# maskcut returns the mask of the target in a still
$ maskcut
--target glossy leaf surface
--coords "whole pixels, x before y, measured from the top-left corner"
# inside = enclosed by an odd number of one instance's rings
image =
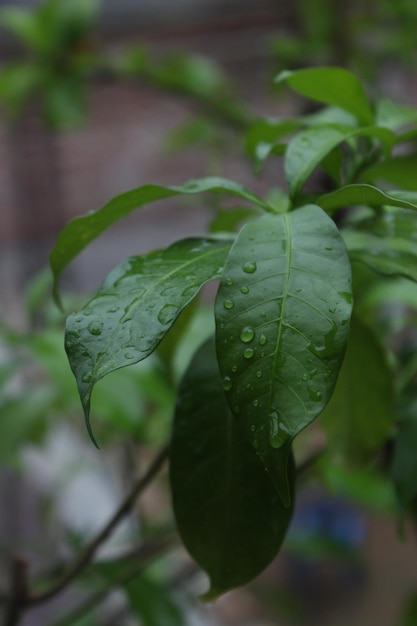
[[[261,572],[277,554],[285,535],[292,513],[292,508],[284,507],[264,467],[228,407],[222,386],[215,355],[214,341],[208,341],[196,354],[181,384],[174,421],[170,457],[170,472],[174,511],[179,532],[188,551],[210,577],[210,590],[205,597],[211,599],[233,588],[247,583]],[[293,492],[294,468],[291,456],[289,467],[289,481]]]
[[[302,95],[322,103],[339,107],[353,114],[361,124],[366,125],[373,123],[374,114],[361,82],[354,74],[345,69],[333,67],[319,67],[292,71],[284,71],[277,76],[276,82],[286,82],[296,91]]]
[[[330,212],[338,208],[357,205],[376,206],[384,206],[382,205],[413,209],[417,209],[417,205],[405,199],[399,198],[393,195],[388,191],[383,191],[371,185],[365,184],[351,184],[340,188],[333,192],[323,195],[317,200],[317,204],[327,211]]]
[[[297,194],[311,173],[336,146],[343,142],[358,136],[367,136],[378,139],[388,148],[394,143],[395,135],[389,129],[374,127],[353,130],[334,127],[321,126],[306,129],[297,134],[289,143],[284,162],[285,173],[291,195]]]
[[[346,346],[352,303],[351,268],[343,241],[333,221],[317,206],[309,205],[288,214],[265,216],[243,228],[231,250],[224,269],[215,306],[218,361],[229,404],[273,478],[276,470],[270,458],[271,450],[287,443],[321,412],[330,398]]]
[[[58,283],[60,275],[65,268],[84,248],[109,227],[136,209],[153,202],[174,196],[207,192],[221,193],[238,197],[264,209],[268,210],[269,206],[257,196],[237,183],[220,178],[211,177],[188,182],[182,186],[166,187],[155,185],[145,185],[114,197],[111,201],[99,210],[71,220],[60,233],[50,257],[50,263],[54,277],[54,295],[58,301]]]
[[[350,331],[347,349],[334,392],[319,421],[324,424],[328,437],[329,447],[333,454],[349,463],[367,461],[392,434],[394,425],[393,400],[393,389],[391,373],[387,365],[384,352],[371,331],[353,317]]]
[[[118,266],[109,274],[100,291],[82,310],[69,316],[66,331],[66,349],[77,383],[88,427],[91,393],[95,383],[109,373],[117,369],[140,361],[152,353],[188,302],[194,297],[202,285],[208,281],[219,277],[230,246],[230,241],[210,239],[185,239],[164,250],[156,251],[141,257],[132,257]]]

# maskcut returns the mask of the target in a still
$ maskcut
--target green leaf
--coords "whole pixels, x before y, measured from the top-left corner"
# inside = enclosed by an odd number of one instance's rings
[[[0,11],[0,25],[10,31],[22,42],[35,51],[39,47],[41,34],[36,18],[33,13],[34,12],[18,7],[8,6],[2,8]]]
[[[265,160],[273,151],[278,140],[292,133],[301,126],[301,120],[293,119],[272,119],[262,118],[254,121],[247,130],[245,138],[245,146],[248,153],[255,163],[256,171],[258,171]]]
[[[417,430],[416,403],[414,402],[399,421],[395,443],[391,472],[397,495],[403,507],[406,508],[414,502],[417,494],[417,457],[416,453],[417,445]]]
[[[284,160],[284,169],[290,192],[292,196],[296,195],[312,172],[335,147],[345,141],[360,136],[374,137],[379,140],[388,148],[394,143],[395,135],[387,129],[374,127],[353,130],[326,126],[309,128],[298,133],[290,142]]]
[[[403,614],[401,618],[400,626],[414,626],[417,622],[417,591],[414,591],[407,599]]]
[[[333,192],[323,195],[317,200],[317,204],[323,209],[329,212],[342,207],[358,205],[375,206],[380,206],[384,205],[414,209],[417,209],[417,201],[415,204],[392,195],[390,191],[383,191],[371,185],[365,184],[350,184],[342,187]]]
[[[327,434],[330,453],[339,459],[343,458],[345,462],[352,463],[369,460],[392,434],[394,422],[392,377],[386,361],[384,352],[371,331],[354,317],[351,322],[351,328],[345,357],[339,375],[335,389],[329,403],[320,417],[320,421],[324,426]]]
[[[222,387],[214,350],[213,341],[208,341],[196,354],[181,384],[174,421],[170,457],[170,474],[174,510],[179,532],[188,551],[210,577],[211,586],[204,599],[212,599],[233,588],[247,583],[260,573],[275,557],[283,541],[292,513],[292,508],[284,506],[263,466],[239,425],[229,410]],[[288,469],[291,493],[294,488],[294,465],[291,457]],[[287,463],[286,452],[281,449],[276,454],[285,454],[283,461]]]
[[[165,250],[156,251],[141,257],[132,257],[118,266],[108,275],[99,292],[82,310],[69,316],[66,329],[66,349],[76,380],[90,436],[94,440],[89,422],[91,392],[96,382],[107,374],[119,368],[139,362],[151,354],[168,331],[182,310],[206,282],[220,277],[225,258],[231,245],[231,241],[193,238],[177,242]]]
[[[219,365],[229,404],[274,480],[276,469],[270,458],[271,447],[278,448],[293,438],[322,411],[330,398],[342,360],[347,340],[352,301],[350,264],[343,241],[333,221],[318,206],[310,205],[284,215],[267,215],[245,226],[241,231],[227,259],[217,296],[215,308]]]
[[[174,196],[207,192],[221,193],[238,197],[266,210],[271,208],[257,196],[237,183],[220,178],[211,177],[192,181],[181,186],[165,187],[154,185],[145,185],[117,196],[99,210],[71,220],[61,232],[58,237],[50,256],[50,263],[54,277],[54,298],[59,302],[58,287],[59,277],[67,265],[92,241],[113,224],[127,215],[135,209],[155,201]]]
[[[327,455],[318,461],[317,467],[320,477],[331,494],[339,496],[344,495],[367,510],[375,511],[379,513],[387,513],[392,514],[398,511],[398,507],[392,482],[387,476],[368,466],[362,466],[353,468],[330,461],[329,455]]]
[[[396,275],[403,276],[412,280],[417,281],[417,264],[416,243],[408,238],[406,239],[391,237],[380,237],[368,232],[348,231],[342,231],[342,233],[347,247],[349,251],[349,255],[352,261],[358,261],[367,265],[376,272],[386,275]]]
[[[412,153],[412,155],[398,156],[378,162],[364,171],[362,177],[365,181],[374,182],[383,181],[392,185],[408,190],[415,191],[416,187],[417,155]]]
[[[400,104],[387,99],[382,99],[376,105],[376,124],[379,126],[383,126],[391,129],[392,130],[397,130],[406,125],[417,123],[417,109],[415,108]]]
[[[157,583],[148,576],[141,575],[135,577],[123,586],[128,596],[130,602],[130,606],[139,618],[142,626],[186,626],[186,619],[178,605],[167,587]]]
[[[354,74],[345,69],[334,67],[318,67],[294,71],[284,71],[277,76],[276,82],[286,82],[297,92],[306,97],[322,103],[339,107],[353,114],[362,125],[373,124],[374,115],[362,84]]]

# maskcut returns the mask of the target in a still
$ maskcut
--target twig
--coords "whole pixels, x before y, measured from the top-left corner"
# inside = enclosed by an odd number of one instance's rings
[[[106,585],[95,592],[71,612],[54,624],[54,626],[70,626],[80,619],[102,602],[115,587],[122,587],[132,580],[136,576],[140,574],[145,567],[162,553],[175,542],[177,541],[177,537],[176,533],[170,533],[166,536],[158,540],[154,539],[140,546],[135,552],[128,556],[128,560],[126,566],[117,576],[108,581]],[[134,563],[130,562],[134,557]]]
[[[17,556],[12,564],[12,568],[10,592],[6,609],[4,626],[16,626],[20,619],[24,607],[27,601],[28,596],[27,575],[27,563],[25,559]]]
[[[98,535],[86,546],[72,565],[49,589],[36,593],[32,593],[27,597],[25,605],[30,606],[36,605],[44,602],[57,595],[65,588],[88,566],[98,549],[108,537],[119,523],[132,509],[138,496],[143,492],[159,471],[167,458],[169,453],[169,447],[165,446],[154,459],[144,476],[135,483],[129,495],[128,495],[110,520]]]

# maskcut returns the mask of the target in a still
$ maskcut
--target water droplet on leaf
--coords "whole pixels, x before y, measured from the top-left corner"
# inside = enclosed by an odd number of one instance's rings
[[[265,335],[263,334],[261,334],[259,338],[259,345],[263,346],[264,345],[267,343],[267,339]]]
[[[240,340],[245,343],[247,343],[253,340],[255,333],[253,329],[249,326],[245,326],[247,327],[244,327],[240,335]]]
[[[255,272],[257,269],[257,265],[255,261],[251,261],[253,262],[246,262],[242,267],[243,271],[250,274]]]
[[[223,388],[225,391],[229,391],[232,388],[233,384],[231,379],[229,378],[231,377],[225,376],[223,380]]]
[[[224,308],[229,310],[233,308],[234,306],[234,302],[232,300],[228,299],[229,300],[224,301]]]
[[[251,348],[246,348],[243,354],[244,358],[249,359],[251,359],[252,358],[254,354],[254,350]]]
[[[91,322],[88,326],[88,331],[93,335],[97,335],[95,336],[101,335],[103,327],[103,323],[101,322]]]
[[[246,286],[242,286],[240,290],[242,294],[246,294],[245,295],[249,293],[249,288]]]

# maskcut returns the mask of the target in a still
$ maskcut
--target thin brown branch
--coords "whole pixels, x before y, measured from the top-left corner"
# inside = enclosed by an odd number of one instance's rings
[[[169,451],[169,447],[165,446],[157,455],[145,474],[134,485],[132,489],[113,516],[105,526],[82,551],[76,560],[62,576],[46,590],[28,595],[26,601],[26,606],[36,605],[44,602],[59,594],[65,588],[89,565],[98,549],[109,536],[124,517],[132,510],[137,498],[146,488],[152,481],[157,474],[168,457]]]
[[[22,615],[22,611],[27,601],[28,596],[27,575],[27,561],[21,557],[16,557],[12,565],[11,580],[9,596],[6,608],[4,626],[17,626]]]

